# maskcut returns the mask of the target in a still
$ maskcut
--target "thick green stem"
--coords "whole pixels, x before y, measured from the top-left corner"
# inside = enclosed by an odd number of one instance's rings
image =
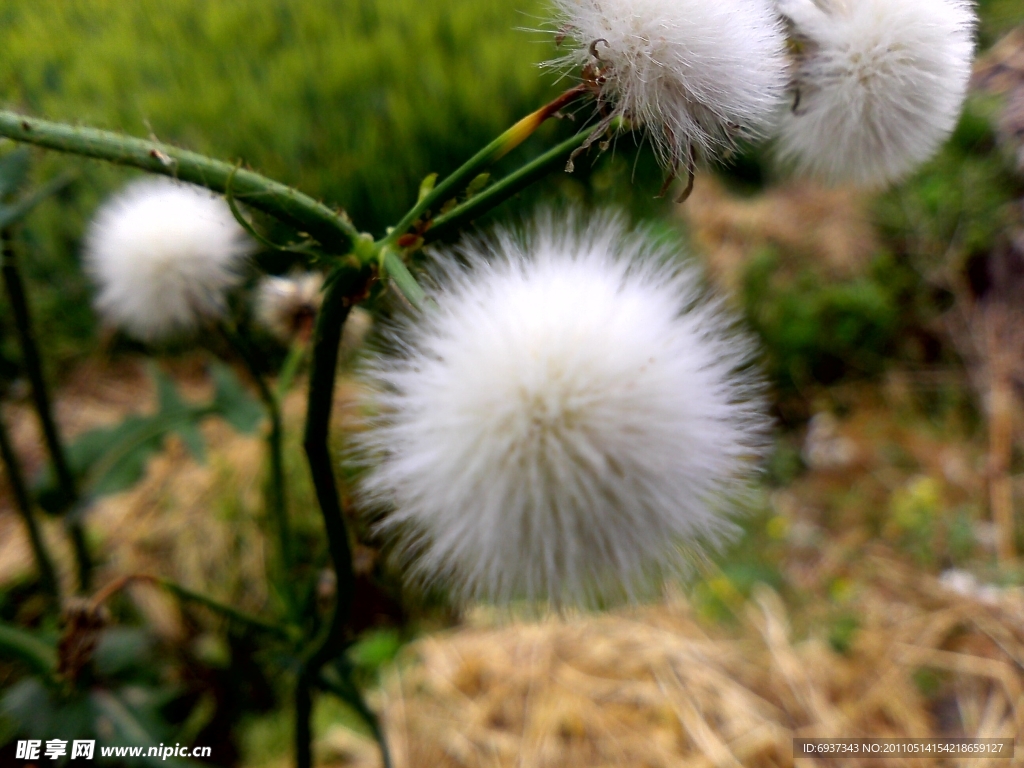
[[[564,107],[587,93],[586,88],[579,86],[567,91],[535,112],[526,116],[495,139],[418,201],[393,229],[386,240],[392,243],[403,235],[423,214],[452,197],[485,168],[511,151],[536,131],[538,127]]]
[[[312,763],[312,733],[310,719],[312,712],[312,689],[324,664],[343,651],[354,588],[354,579],[351,548],[328,442],[339,350],[343,326],[355,298],[363,294],[372,273],[366,266],[345,266],[330,277],[314,332],[304,445],[327,536],[328,545],[336,577],[336,592],[334,608],[327,626],[312,642],[304,655],[296,685],[296,756],[298,768],[310,768]]]
[[[235,166],[165,144],[95,129],[79,127],[29,117],[8,111],[0,111],[0,136],[54,150],[133,167],[200,185],[221,193],[226,191],[230,182],[234,198],[312,235],[329,251],[335,253],[346,253],[359,234],[346,216],[287,186],[246,170],[236,170]]]
[[[22,516],[27,530],[43,589],[58,605],[60,600],[59,584],[54,567],[37,522],[34,516],[32,502],[20,463],[10,438],[5,421],[0,413],[0,453],[6,469],[9,482],[17,509]]]
[[[573,152],[583,146],[597,128],[595,127],[580,132],[535,159],[445,214],[434,219],[433,225],[424,235],[425,240],[433,240],[455,231],[469,221],[493,209],[527,187],[550,173],[556,168],[564,167]]]
[[[62,506],[65,511],[72,510],[65,520],[71,537],[77,562],[79,587],[82,592],[89,591],[92,565],[83,529],[75,509],[79,501],[78,490],[53,415],[52,403],[42,370],[42,365],[32,325],[25,289],[18,266],[10,229],[4,229],[0,235],[2,242],[2,274],[21,348],[24,367],[30,380],[35,407],[62,496]]]

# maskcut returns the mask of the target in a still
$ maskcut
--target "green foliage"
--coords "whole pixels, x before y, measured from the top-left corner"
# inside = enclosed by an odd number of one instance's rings
[[[775,252],[765,251],[751,261],[745,275],[743,300],[749,322],[762,339],[769,376],[784,391],[798,390],[812,383],[829,384],[848,374],[871,375],[879,372],[899,326],[899,285],[885,280],[866,277],[839,282],[823,280],[808,270],[793,277],[785,274],[778,268],[779,260]],[[876,273],[884,271],[884,262],[876,264]]]
[[[226,365],[215,361],[210,368],[216,389],[214,397],[208,404],[190,404],[180,396],[173,381],[154,365],[151,369],[158,395],[158,411],[150,415],[129,415],[119,424],[87,431],[67,447],[68,460],[80,484],[80,489],[88,498],[124,491],[143,477],[149,458],[161,449],[166,438],[173,434],[179,436],[196,461],[205,460],[205,444],[197,426],[201,420],[214,415],[222,417],[238,431],[253,432],[263,417],[263,411]],[[35,489],[41,506],[50,511],[56,511],[61,494],[52,468],[48,466],[37,480]]]

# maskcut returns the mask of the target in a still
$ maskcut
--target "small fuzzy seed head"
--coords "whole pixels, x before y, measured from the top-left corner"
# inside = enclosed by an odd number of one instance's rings
[[[772,127],[788,81],[783,26],[769,0],[553,0],[561,36],[571,51],[548,65],[574,72],[589,71],[599,91],[599,99],[610,117],[623,117],[644,126],[662,163],[672,170],[686,167],[692,156],[709,158],[733,146],[737,139],[760,137]]]
[[[262,279],[257,288],[255,300],[256,321],[282,342],[289,343],[298,338],[308,339],[311,334],[314,321],[322,301],[323,276],[318,273],[305,273],[286,276],[267,276]]]
[[[147,343],[195,329],[203,320],[221,316],[226,308],[225,294],[242,280],[241,265],[254,245],[233,217],[226,201],[203,188],[163,178],[145,178],[133,183],[105,203],[96,214],[86,235],[84,259],[87,271],[99,289],[93,304],[106,322]]]
[[[387,509],[379,528],[390,535],[414,583],[444,586],[455,599],[547,600],[557,605],[592,605],[641,596],[733,530],[724,499],[751,469],[767,426],[759,386],[745,366],[752,348],[717,302],[703,298],[696,274],[668,247],[653,244],[645,233],[629,231],[614,215],[587,221],[540,221],[522,236],[505,231],[488,240],[471,240],[435,260],[436,308],[402,320],[390,330],[392,353],[379,357],[369,370],[377,415],[360,439],[361,454],[369,468],[361,489],[367,506]]]
[[[850,182],[867,187],[881,187],[904,177],[933,155],[955,127],[961,110],[971,72],[976,16],[969,0],[781,0],[780,9],[792,23],[797,46],[794,80],[794,107],[785,114],[780,124],[779,157],[801,171],[830,183]]]

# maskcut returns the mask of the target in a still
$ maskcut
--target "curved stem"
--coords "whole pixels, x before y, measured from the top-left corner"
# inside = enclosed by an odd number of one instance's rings
[[[27,117],[13,112],[0,110],[0,136],[54,150],[133,167],[200,185],[221,193],[226,191],[230,180],[234,198],[312,235],[328,250],[335,253],[345,253],[360,234],[346,216],[287,186],[250,171],[237,170],[235,166],[165,144],[95,129],[70,126],[62,123]]]
[[[14,319],[26,372],[30,380],[34,403],[45,441],[62,495],[62,506],[65,511],[73,509],[79,503],[79,495],[75,479],[69,464],[53,415],[52,403],[42,370],[42,365],[34,333],[24,285],[18,266],[10,228],[0,231],[2,268],[3,279]],[[77,562],[79,588],[84,592],[89,589],[92,564],[81,522],[73,511],[66,519]]]
[[[354,588],[351,547],[330,455],[328,441],[340,342],[343,326],[355,298],[364,293],[372,273],[367,267],[351,265],[342,268],[329,278],[322,306],[318,315],[314,335],[304,445],[327,536],[328,545],[336,576],[336,596],[332,615],[326,627],[312,643],[304,655],[296,683],[296,756],[298,768],[310,768],[312,761],[311,740],[312,689],[324,664],[343,651]]]
[[[9,436],[5,421],[0,413],[0,454],[4,463],[16,506],[24,521],[44,591],[51,597],[56,604],[60,603],[59,584],[54,567],[37,522],[34,516],[32,502],[20,463]]]
[[[495,162],[518,146],[537,130],[546,120],[558,113],[561,109],[587,93],[587,87],[581,85],[568,90],[538,110],[523,118],[486,146],[438,185],[414,205],[392,230],[385,241],[394,242],[400,237],[427,211],[449,198],[467,183],[485,167]]]

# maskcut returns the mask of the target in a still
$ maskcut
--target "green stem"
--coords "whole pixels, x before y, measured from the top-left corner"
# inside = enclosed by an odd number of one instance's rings
[[[434,188],[411,208],[385,238],[385,242],[394,243],[425,213],[454,195],[484,168],[495,162],[519,145],[549,118],[557,114],[559,110],[586,94],[587,90],[579,85],[567,91],[535,112],[526,116],[495,139]]]
[[[425,240],[434,240],[456,230],[467,222],[493,209],[544,176],[548,175],[554,168],[563,166],[573,153],[585,143],[599,126],[582,131],[546,152],[501,180],[445,214],[435,218],[432,226],[424,235]]]
[[[328,278],[326,291],[317,319],[314,333],[304,445],[327,536],[328,545],[336,577],[336,595],[332,615],[325,629],[312,641],[303,658],[296,684],[296,757],[298,768],[310,768],[312,764],[312,689],[324,664],[343,651],[354,588],[351,548],[328,443],[339,349],[343,326],[352,305],[352,297],[362,295],[372,274],[366,267],[346,266]]]
[[[351,665],[339,659],[339,663],[326,667],[322,672],[318,683],[321,688],[333,694],[354,709],[370,729],[381,750],[383,768],[391,768],[392,764],[386,738],[378,717],[367,705],[352,677]]]
[[[66,510],[72,509],[79,501],[78,490],[53,415],[52,403],[42,370],[42,365],[34,333],[24,285],[18,266],[10,229],[4,229],[0,234],[2,242],[2,274],[19,339],[24,366],[30,380],[35,408],[40,422],[44,438],[62,495],[62,507]],[[81,523],[76,514],[70,514],[66,521],[73,545],[77,562],[79,588],[83,593],[89,591],[92,565]]]
[[[416,280],[406,265],[392,247],[385,245],[382,251],[381,266],[381,272],[390,278],[401,293],[415,309],[422,311],[428,301],[426,293]]]
[[[288,629],[221,603],[200,593],[195,592],[176,583],[162,578],[151,578],[154,583],[184,601],[198,604],[233,621],[276,636],[285,639],[292,639],[292,635]]]
[[[283,444],[284,434],[280,403],[277,396],[268,385],[247,340],[235,330],[222,324],[222,329],[229,342],[239,354],[256,384],[261,398],[266,406],[270,420],[270,430],[267,436],[267,441],[270,464],[270,475],[267,482],[267,505],[269,513],[273,518],[277,536],[282,583],[291,613],[297,609],[293,584],[294,572],[294,545],[287,507],[287,495],[283,456]]]
[[[226,191],[230,180],[234,198],[312,235],[328,250],[335,253],[346,253],[358,237],[358,232],[346,216],[287,186],[250,171],[237,169],[233,165],[159,142],[135,138],[116,133],[27,117],[11,111],[0,111],[0,136],[54,150],[133,167],[200,185],[221,193]]]
[[[5,421],[0,413],[0,450],[16,506],[23,519],[27,529],[32,549],[43,588],[58,606],[60,601],[59,584],[53,564],[33,512],[32,500],[25,482],[21,464],[11,442]]]

